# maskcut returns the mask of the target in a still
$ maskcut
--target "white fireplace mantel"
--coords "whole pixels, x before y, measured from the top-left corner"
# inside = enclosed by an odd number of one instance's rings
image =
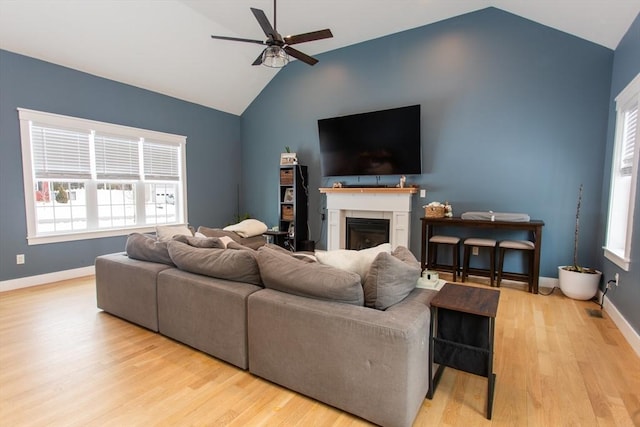
[[[327,236],[327,250],[342,249],[346,248],[346,217],[389,219],[389,229],[389,237],[392,248],[399,246],[409,247],[410,227],[411,197],[417,192],[417,188],[319,188],[320,192],[326,194],[327,200],[326,206],[328,215]]]

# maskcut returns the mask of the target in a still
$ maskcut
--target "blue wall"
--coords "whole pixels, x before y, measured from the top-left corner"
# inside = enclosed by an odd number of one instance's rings
[[[610,176],[614,142],[616,113],[615,108],[615,98],[631,81],[640,71],[640,14],[638,16],[616,49],[614,57],[610,102],[609,129],[607,136],[606,156],[603,161],[604,176],[602,206],[602,221],[601,226],[603,239],[600,246],[604,245],[609,197]],[[620,273],[620,284],[618,288],[612,288],[607,295],[630,324],[640,333],[640,280],[640,186],[637,182],[635,213],[633,223],[633,240],[631,246],[631,262],[630,269],[627,273],[602,256],[603,275],[608,279],[612,279],[616,273]]]
[[[19,124],[17,109],[19,107],[61,114],[187,136],[187,174],[189,220],[191,224],[215,226],[231,222],[236,214],[237,193],[240,177],[240,117],[229,114],[23,56],[0,50],[0,281],[92,265],[97,255],[124,250],[126,236],[64,243],[27,246]],[[15,260],[18,253],[26,254],[26,264],[17,266]]]
[[[473,209],[528,213],[532,218],[545,220],[541,268],[542,276],[557,277],[557,265],[572,263],[575,211],[579,184],[585,184],[581,216],[580,263],[600,268],[602,264],[599,225],[601,221],[602,160],[605,156],[613,51],[491,7],[474,13],[319,55],[320,62],[313,68],[296,61],[280,71],[242,116],[244,209],[274,225],[278,214],[277,197],[279,153],[287,146],[298,152],[301,163],[309,166],[310,219],[311,238],[325,245],[327,232],[320,215],[325,202],[317,190],[334,182],[320,176],[317,119],[414,104],[422,104],[422,175],[408,177],[408,182],[428,189],[427,199],[414,198],[411,249],[418,256],[421,206],[433,200],[452,202],[456,215]],[[389,177],[383,183],[398,183],[398,177]],[[371,177],[360,182],[374,183]]]

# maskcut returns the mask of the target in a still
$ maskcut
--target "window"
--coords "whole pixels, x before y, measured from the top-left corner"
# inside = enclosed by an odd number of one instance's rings
[[[629,271],[634,210],[640,153],[639,122],[638,118],[640,105],[640,73],[634,79],[616,98],[616,124],[609,205],[607,236],[604,251],[605,257],[626,271]]]
[[[21,128],[25,199],[27,218],[27,237],[29,245],[128,234],[134,231],[150,231],[158,224],[180,224],[186,221],[186,178],[185,155],[186,137],[94,121],[23,109],[18,109]]]

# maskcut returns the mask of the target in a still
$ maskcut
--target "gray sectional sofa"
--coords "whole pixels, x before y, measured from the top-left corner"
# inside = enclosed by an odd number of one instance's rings
[[[181,342],[268,380],[383,426],[404,427],[412,425],[428,390],[428,362],[429,303],[435,292],[416,288],[405,283],[393,283],[399,268],[411,277],[421,271],[407,256],[407,249],[376,255],[365,281],[359,274],[303,259],[271,245],[256,250],[243,248],[219,248],[213,243],[190,243],[182,237],[182,241],[153,243],[155,249],[166,250],[181,266],[131,258],[133,251],[128,242],[128,252],[99,256],[95,263],[98,307],[109,313]],[[209,259],[224,256],[224,265],[237,262],[229,259],[239,255],[228,251],[245,251],[253,257],[260,274],[259,284],[219,277],[203,268],[203,263],[214,265]],[[378,310],[371,295],[387,305]],[[243,261],[234,267],[241,270],[252,269]],[[193,252],[194,266],[187,262],[189,252]],[[192,268],[199,272],[184,271]]]

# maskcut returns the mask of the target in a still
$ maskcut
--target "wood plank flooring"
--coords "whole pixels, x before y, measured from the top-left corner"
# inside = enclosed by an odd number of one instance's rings
[[[13,426],[367,426],[366,421],[285,389],[181,344],[102,312],[96,308],[94,277],[88,277],[37,287],[0,293],[0,426]],[[640,426],[640,360],[604,312],[604,318],[589,317],[586,308],[600,309],[595,303],[566,299],[558,289],[551,296],[531,295],[515,287],[503,287],[497,316],[494,369],[497,375],[493,420],[485,419],[486,379],[450,369],[445,370],[433,400],[425,400],[414,426]]]

